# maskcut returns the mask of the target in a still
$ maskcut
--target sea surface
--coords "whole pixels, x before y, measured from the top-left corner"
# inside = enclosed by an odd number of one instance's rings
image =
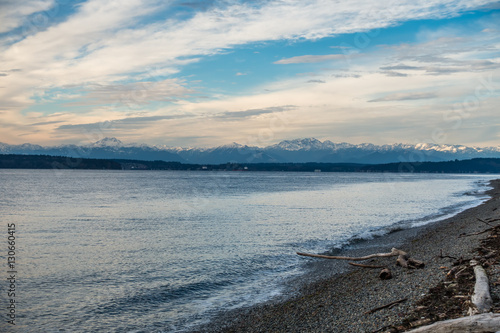
[[[182,332],[207,321],[220,311],[259,303],[282,293],[285,281],[304,273],[304,258],[294,255],[296,251],[319,253],[346,246],[355,240],[372,238],[393,230],[431,223],[477,205],[487,198],[484,194],[488,181],[499,176],[486,175],[240,172],[152,171],[0,170],[0,210],[2,225],[0,301],[1,330],[16,332]],[[7,224],[16,224],[16,327],[7,324]]]

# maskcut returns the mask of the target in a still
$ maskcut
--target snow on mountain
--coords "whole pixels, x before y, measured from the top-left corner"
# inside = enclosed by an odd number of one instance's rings
[[[500,147],[489,147],[485,148],[471,147],[460,145],[443,145],[424,143],[413,145],[400,143],[396,144],[376,145],[370,143],[366,143],[355,145],[347,143],[333,143],[329,140],[322,142],[313,138],[308,138],[304,139],[287,140],[271,146],[263,148],[263,151],[277,155],[286,162],[301,162],[356,163],[386,163],[406,161],[411,162],[436,161],[443,161],[455,159],[467,159],[479,157],[496,157],[500,158]]]
[[[2,153],[6,154],[8,151],[10,146],[8,144],[2,143],[0,141],[0,153]]]
[[[200,148],[178,149],[176,150],[177,154],[190,163],[203,164],[243,163],[277,163],[281,161],[264,152],[262,148],[243,145],[236,143],[210,148]]]
[[[19,149],[28,150],[40,150],[44,148],[42,146],[28,143],[23,143],[25,144],[18,145]]]
[[[290,151],[306,150],[317,149],[323,149],[323,143],[315,138],[303,138],[305,139],[286,140],[267,148],[276,149],[280,149]]]
[[[49,147],[44,147],[27,143],[19,145],[11,145],[0,143],[0,153],[7,154],[40,154],[88,158],[132,159],[143,160],[159,160],[201,164],[246,163],[289,163],[300,162],[353,163],[374,164],[406,161],[410,162],[441,161],[487,157],[500,158],[500,147],[469,147],[461,145],[440,145],[431,143],[407,144],[400,143],[396,144],[376,145],[369,143],[355,145],[348,143],[335,143],[328,140],[322,142],[314,138],[306,138],[282,141],[276,144],[265,147],[254,147],[233,143],[216,147],[206,148],[186,148],[162,146],[152,146],[145,144],[133,143],[127,144],[114,137],[107,137],[94,143],[86,145],[65,145]]]
[[[114,137],[110,138],[111,137],[105,137],[105,138],[98,141],[89,145],[88,146],[88,147],[101,148],[108,147],[112,147],[116,148],[123,147],[123,142]]]
[[[220,146],[215,148],[216,149],[238,149],[244,147],[244,146],[235,142],[233,142],[233,143]]]

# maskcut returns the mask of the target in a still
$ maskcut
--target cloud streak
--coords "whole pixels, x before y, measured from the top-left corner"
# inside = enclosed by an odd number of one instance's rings
[[[109,131],[113,131],[127,129],[138,129],[147,127],[150,123],[154,123],[165,120],[180,119],[191,118],[193,115],[173,115],[169,116],[154,116],[132,117],[114,120],[91,123],[83,124],[72,124],[62,125],[56,128],[56,131],[61,132],[65,131],[81,133],[82,132],[91,132],[100,131],[104,132]]]
[[[269,114],[291,110],[295,108],[295,106],[287,105],[288,106],[272,107],[260,109],[252,109],[241,111],[228,111],[220,113],[215,116],[217,118],[221,118],[231,120],[238,120],[246,118],[254,117],[266,114]]]
[[[370,102],[376,102],[397,101],[410,101],[428,99],[432,99],[437,97],[439,96],[435,93],[395,93],[397,94],[393,94],[379,98],[367,101]]]
[[[312,63],[316,63],[330,61],[334,60],[345,59],[345,56],[341,54],[331,54],[329,55],[310,55],[298,56],[290,58],[284,59],[274,62],[276,64],[295,64]]]
[[[148,81],[134,82],[126,84],[113,84],[103,85],[95,84],[86,86],[82,91],[85,95],[84,101],[80,102],[73,102],[64,104],[67,106],[84,106],[110,104],[117,106],[125,106],[131,108],[137,108],[155,102],[168,102],[175,101],[179,98],[187,98],[197,92],[196,91],[185,87],[183,81],[176,79],[168,79],[160,81]]]
[[[144,130],[158,122],[170,120],[192,126],[189,135],[194,136],[206,123],[195,122],[196,116],[175,116],[183,112],[199,115],[207,114],[213,128],[207,138],[226,131],[220,125],[220,119],[230,119],[233,126],[239,119],[260,127],[263,116],[278,112],[275,105],[294,104],[296,108],[287,110],[305,123],[310,122],[297,110],[317,111],[314,121],[321,123],[325,119],[331,120],[329,112],[353,105],[360,110],[377,102],[412,101],[438,99],[442,94],[421,93],[429,90],[432,80],[447,79],[453,75],[470,80],[470,73],[485,73],[499,69],[497,32],[495,24],[485,28],[481,38],[435,36],[420,34],[416,43],[381,46],[376,50],[355,49],[356,54],[319,54],[346,47],[331,45],[317,52],[308,49],[280,54],[266,60],[269,66],[279,67],[283,74],[256,83],[255,71],[240,64],[228,70],[231,78],[221,78],[225,90],[196,79],[197,71],[184,76],[183,69],[204,65],[221,55],[283,41],[299,45],[306,40],[312,43],[328,37],[369,32],[376,29],[394,27],[408,21],[453,18],[468,11],[497,3],[485,0],[431,0],[419,4],[409,0],[382,2],[365,0],[345,1],[314,0],[302,1],[201,1],[163,2],[155,0],[84,1],[66,17],[47,22],[43,29],[29,31],[29,35],[12,39],[8,35],[17,31],[30,16],[56,6],[55,1],[29,0],[21,4],[11,1],[3,2],[0,8],[1,29],[5,32],[0,38],[0,100],[1,110],[0,123],[49,127],[57,133],[96,128],[107,118],[116,129],[141,129],[144,135],[162,135],[160,129],[148,133]],[[293,73],[288,77],[287,71],[300,67],[318,67],[341,61],[349,62],[349,72],[339,74],[327,68],[315,69],[315,78],[307,81]],[[61,124],[44,120],[51,112],[69,112]],[[156,116],[125,118],[124,107]],[[365,79],[372,84],[363,91],[359,87]],[[409,84],[408,93],[400,93],[401,84]],[[14,136],[16,132],[8,130],[0,138]],[[232,95],[226,91],[237,91],[238,84],[246,86]],[[175,6],[180,4],[184,12],[176,12]],[[250,131],[241,120],[240,128]],[[195,98],[202,95],[207,96],[206,101]],[[213,68],[214,78],[218,75],[217,68]],[[388,86],[380,86],[379,82],[388,82]],[[332,94],[338,104],[332,105]]]

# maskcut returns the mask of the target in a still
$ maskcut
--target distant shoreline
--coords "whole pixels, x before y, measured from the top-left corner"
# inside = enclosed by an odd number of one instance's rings
[[[77,158],[61,156],[8,154],[0,154],[0,169],[80,169],[103,170],[171,170],[202,171],[273,171],[296,172],[379,172],[404,173],[460,173],[469,174],[473,173],[490,174],[500,174],[500,158],[478,158],[466,160],[460,160],[437,162],[408,162],[381,164],[329,163],[234,163],[230,162],[223,164],[189,164],[178,162],[133,160],[125,159],[103,159]]]

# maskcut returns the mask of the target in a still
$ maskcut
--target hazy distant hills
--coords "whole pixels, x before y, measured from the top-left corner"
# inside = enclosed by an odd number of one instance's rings
[[[74,145],[66,145],[46,147],[31,144],[11,145],[0,143],[0,153],[5,154],[18,154],[64,156],[79,158],[112,159],[125,159],[148,160],[184,161],[177,153],[155,147],[144,145],[128,145],[124,144],[119,140],[115,138],[106,138],[93,144],[80,146]]]
[[[66,145],[46,147],[31,144],[11,145],[0,143],[0,154],[15,154],[65,156],[81,158],[111,159],[156,160],[198,164],[247,163],[347,163],[376,164],[400,162],[418,162],[429,161],[433,162],[479,158],[500,158],[500,147],[470,147],[457,145],[417,144],[397,144],[387,145],[336,143],[327,140],[322,142],[313,138],[290,140],[283,141],[277,144],[265,147],[252,147],[235,143],[212,148],[175,148],[163,146],[151,146],[143,144],[125,144],[115,138],[105,138],[90,145]]]

